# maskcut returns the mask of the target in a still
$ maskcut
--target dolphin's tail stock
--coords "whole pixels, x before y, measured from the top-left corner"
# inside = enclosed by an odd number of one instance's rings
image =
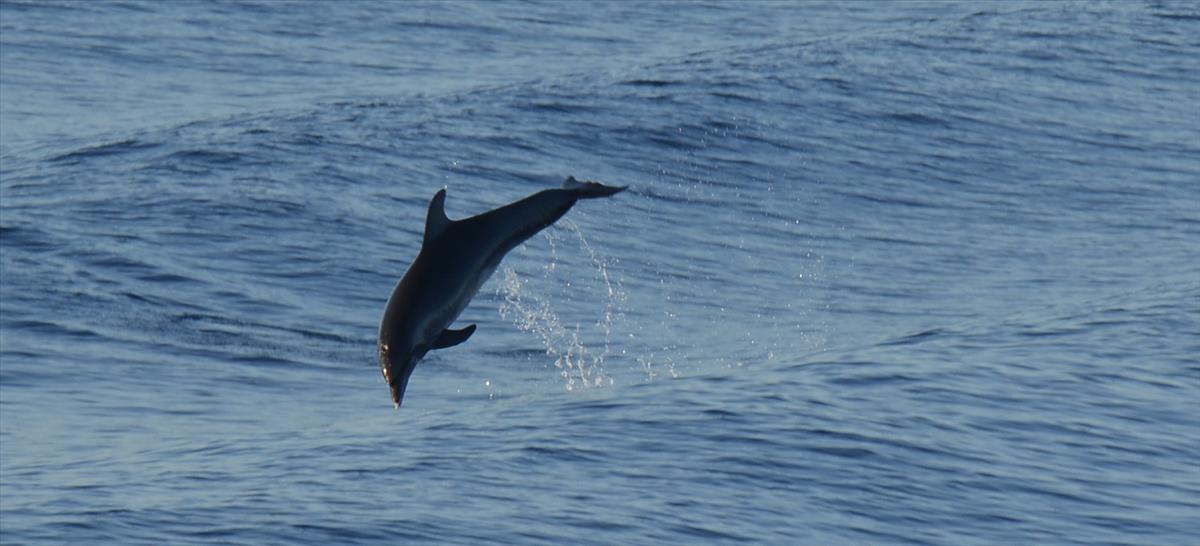
[[[608,186],[592,181],[580,181],[569,175],[561,188],[571,191],[580,199],[605,197],[610,196],[625,190],[627,186]]]

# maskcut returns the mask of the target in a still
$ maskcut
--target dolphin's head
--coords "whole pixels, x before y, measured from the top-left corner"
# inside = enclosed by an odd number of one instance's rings
[[[382,373],[389,386],[392,400],[396,408],[400,407],[409,379],[416,365],[425,355],[427,351],[418,346],[414,347],[410,344],[387,345],[381,343],[379,347],[379,360]]]

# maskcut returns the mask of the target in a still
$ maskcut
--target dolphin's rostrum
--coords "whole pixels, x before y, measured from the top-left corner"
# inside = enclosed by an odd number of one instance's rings
[[[409,269],[393,290],[381,322],[378,345],[379,361],[383,375],[390,387],[392,400],[396,407],[400,406],[410,376],[415,366],[430,350],[450,347],[466,341],[476,330],[475,324],[456,330],[448,329],[508,252],[561,217],[580,199],[610,196],[626,189],[568,177],[561,188],[544,190],[521,200],[470,218],[454,221],[447,218],[444,211],[445,189],[440,190],[430,201],[421,251]]]

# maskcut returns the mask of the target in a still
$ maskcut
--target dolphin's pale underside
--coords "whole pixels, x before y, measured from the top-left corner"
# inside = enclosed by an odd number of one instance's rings
[[[429,350],[451,347],[467,340],[476,330],[475,324],[455,330],[449,328],[508,252],[561,217],[580,199],[607,197],[626,189],[592,182],[580,182],[570,176],[561,188],[545,190],[518,201],[473,217],[455,221],[448,219],[444,211],[445,189],[439,191],[430,202],[421,250],[409,269],[393,290],[381,322],[378,345],[379,361],[383,375],[389,385],[393,403],[399,408],[412,370]]]

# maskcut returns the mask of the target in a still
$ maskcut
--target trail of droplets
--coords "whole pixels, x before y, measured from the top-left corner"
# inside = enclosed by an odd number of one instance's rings
[[[505,265],[502,269],[503,278],[499,288],[505,302],[499,307],[501,316],[514,322],[522,330],[537,334],[542,340],[548,354],[556,357],[555,366],[559,369],[567,390],[598,387],[614,384],[613,378],[605,373],[605,361],[612,353],[612,337],[615,324],[625,316],[621,308],[627,300],[627,294],[609,274],[609,268],[617,262],[599,254],[590,244],[574,222],[562,220],[559,226],[543,232],[550,245],[551,259],[543,269],[543,280],[562,283],[569,288],[573,283],[553,278],[559,262],[558,249],[562,231],[574,234],[579,246],[590,259],[596,275],[605,288],[606,302],[602,314],[595,324],[603,333],[603,348],[596,352],[583,343],[578,324],[572,328],[564,325],[559,316],[550,306],[548,299],[529,287],[528,282],[520,277],[513,268]]]

